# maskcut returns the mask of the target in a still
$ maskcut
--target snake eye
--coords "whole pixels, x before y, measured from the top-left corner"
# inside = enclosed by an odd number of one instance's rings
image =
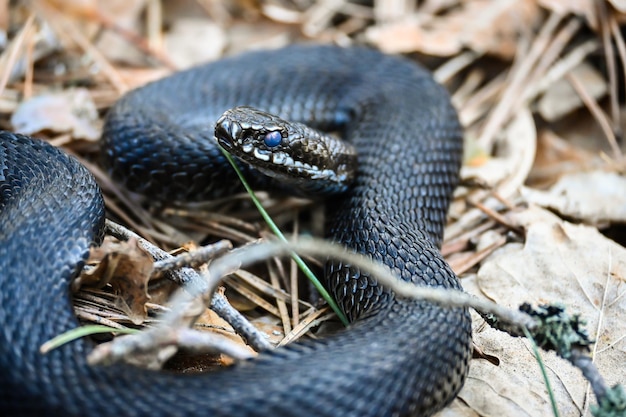
[[[280,132],[276,131],[272,131],[272,132],[267,133],[264,138],[264,143],[266,146],[271,148],[280,145],[280,144],[282,140],[282,136]]]

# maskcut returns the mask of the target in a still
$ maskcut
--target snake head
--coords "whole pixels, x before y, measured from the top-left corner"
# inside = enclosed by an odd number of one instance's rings
[[[282,140],[287,138],[287,122],[271,114],[246,106],[239,106],[225,112],[216,123],[215,136],[218,142],[223,148],[237,156],[241,151],[245,154],[251,154],[257,159],[269,162],[272,151],[284,151],[285,144]]]
[[[226,111],[218,120],[215,127],[215,137],[220,146],[241,161],[262,173],[279,181],[281,185],[300,195],[326,195],[345,191],[353,180],[356,167],[356,152],[352,146],[336,138],[318,131],[300,123],[287,121],[275,115],[248,106],[239,106]]]

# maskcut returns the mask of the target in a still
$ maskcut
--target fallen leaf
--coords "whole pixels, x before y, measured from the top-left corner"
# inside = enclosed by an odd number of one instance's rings
[[[563,176],[546,192],[525,187],[521,189],[523,196],[530,202],[554,210],[567,217],[582,220],[590,224],[598,224],[607,222],[620,223],[626,223],[626,178],[618,173],[597,170],[589,172],[573,172]]]
[[[141,27],[142,18],[146,12],[147,0],[120,0],[112,1],[108,1],[99,1],[94,5],[95,9],[93,12],[105,20],[112,23],[118,28],[132,32],[137,36],[142,36],[141,32],[136,32],[136,28]],[[145,57],[127,36],[123,36],[118,29],[116,30],[105,30],[97,38],[96,44],[99,50],[111,61],[133,63],[140,64],[145,62]],[[101,30],[101,25],[97,25],[96,28]]]
[[[429,55],[440,56],[451,56],[459,52],[462,48],[463,44],[459,36],[450,36],[452,32],[440,31],[436,24],[434,28],[423,26],[419,16],[411,16],[406,19],[383,25],[376,26],[369,28],[366,32],[366,38],[384,52],[393,54],[419,51]]]
[[[169,58],[180,68],[187,68],[193,65],[214,60],[221,56],[226,44],[226,38],[221,27],[212,21],[202,18],[179,18],[174,21],[172,28],[165,34],[165,48]],[[197,42],[196,39],[206,39],[211,42]]]
[[[97,109],[88,91],[82,87],[61,92],[41,94],[21,103],[11,117],[11,122],[16,132],[27,134],[35,134],[45,130],[49,130],[58,133],[70,133],[75,138],[93,141],[98,140],[100,135],[98,126],[99,122]]]
[[[609,385],[626,383],[626,375],[623,371],[623,365],[626,361],[626,327],[622,318],[626,316],[626,249],[604,236],[592,227],[564,222],[548,211],[533,206],[527,210],[511,215],[509,219],[527,230],[525,243],[511,243],[496,251],[484,261],[473,282],[464,281],[465,289],[480,296],[485,296],[503,306],[517,308],[522,302],[539,303],[563,303],[570,314],[579,314],[586,320],[590,338],[598,341],[591,352],[594,362]],[[479,360],[472,362],[470,378],[461,395],[463,400],[482,415],[523,415],[534,416],[551,414],[547,393],[537,364],[533,357],[527,340],[512,338],[489,328],[475,330],[475,341],[485,351],[500,358],[501,364],[498,368]],[[552,353],[542,353],[558,406],[562,416],[579,416],[582,409],[588,410],[587,384],[578,370]]]
[[[234,343],[238,344],[241,348],[249,350],[252,355],[256,352],[237,334],[229,323],[223,319],[210,309],[204,307],[202,315],[200,315],[195,323],[195,329],[198,330],[205,329],[208,331],[212,331],[229,339]],[[221,354],[219,359],[222,365],[230,365],[234,363],[233,359],[227,355]],[[223,293],[223,286],[218,290]]]
[[[527,109],[520,109],[515,117],[504,131],[504,138],[498,142],[497,154],[490,158],[484,159],[484,163],[480,165],[469,164],[462,166],[461,177],[465,180],[472,180],[497,190],[500,195],[507,198],[515,192],[522,186],[530,171],[535,157],[537,143],[536,128],[533,117]]]
[[[146,317],[147,312],[145,305],[151,298],[146,289],[152,272],[153,258],[141,248],[135,238],[125,242],[113,243],[109,242],[93,250],[89,261],[100,260],[95,269],[82,273],[73,286],[73,291],[83,285],[101,287],[110,284],[116,297],[115,305],[129,317],[134,324],[141,324]]]
[[[561,78],[552,84],[545,93],[538,101],[537,106],[539,112],[543,118],[550,122],[556,121],[575,110],[583,106],[583,102],[579,95],[569,82],[565,78]],[[572,70],[572,74],[583,84],[588,95],[593,99],[597,100],[605,96],[608,90],[607,81],[594,67],[584,61]]]
[[[488,0],[473,0],[463,2],[449,13],[439,16],[426,16],[419,14],[411,15],[404,19],[383,25],[375,26],[366,31],[366,38],[383,51],[390,53],[412,52],[417,51],[434,56],[449,56],[459,53],[465,46],[479,53],[491,54],[507,59],[513,58],[517,51],[520,34],[532,27],[542,16],[535,1],[527,1],[507,0],[496,2]]]
[[[458,397],[471,412],[484,417],[496,417],[507,416],[524,417],[551,416],[551,404],[537,363],[527,340],[512,337],[488,327],[474,333],[474,341],[486,351],[500,359],[500,365],[496,366],[485,360],[472,360],[470,368],[470,373],[464,387]],[[555,378],[554,368],[555,364],[561,376],[564,372],[573,379],[581,373],[562,360],[544,352],[541,356],[550,363],[549,373],[553,390],[556,396],[561,417],[569,417],[580,416],[580,410],[570,400],[566,389],[559,381],[560,376]],[[582,378],[575,380],[583,387]],[[467,415],[459,412],[459,417]]]
[[[538,134],[538,146],[535,161],[532,169],[526,181],[526,186],[537,189],[544,189],[553,184],[563,175],[569,172],[574,172],[587,171],[604,166],[606,162],[602,160],[600,156],[603,152],[603,148],[587,150],[575,144],[569,135],[565,138],[548,129],[542,128]],[[597,141],[593,141],[593,146],[598,146]]]

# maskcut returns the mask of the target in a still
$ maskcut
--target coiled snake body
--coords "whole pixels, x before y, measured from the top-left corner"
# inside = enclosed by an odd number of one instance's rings
[[[98,240],[102,229],[103,207],[99,189],[84,167],[47,144],[18,135],[0,134],[0,407],[4,415],[122,416],[384,416],[429,415],[449,402],[462,386],[468,367],[471,332],[468,312],[395,297],[363,274],[337,263],[328,268],[327,286],[354,323],[349,329],[323,340],[298,344],[267,353],[229,369],[201,375],[180,375],[136,369],[128,365],[88,366],[85,358],[91,347],[90,341],[75,341],[44,355],[38,352],[41,343],[78,325],[70,306],[68,283],[81,267],[90,244]],[[249,105],[324,129],[340,130],[357,147],[359,166],[355,183],[348,192],[330,203],[328,236],[389,265],[403,279],[417,284],[460,288],[458,281],[438,251],[450,195],[456,184],[461,155],[461,135],[456,115],[443,88],[437,85],[428,73],[411,62],[366,49],[298,45],[277,51],[249,53],[183,72],[126,95],[110,111],[103,134],[103,148],[112,174],[130,189],[160,200],[199,200],[231,193],[237,186],[213,139],[214,123],[223,111],[236,105]],[[259,174],[247,169],[246,175],[254,182]]]

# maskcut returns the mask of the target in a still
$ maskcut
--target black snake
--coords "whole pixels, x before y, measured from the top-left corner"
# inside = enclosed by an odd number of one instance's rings
[[[38,352],[41,343],[78,325],[70,307],[69,280],[77,273],[90,245],[100,238],[104,212],[100,192],[92,176],[76,161],[43,142],[5,132],[0,134],[0,403],[2,415],[123,416],[385,416],[428,415],[448,404],[462,386],[469,365],[471,331],[468,312],[395,297],[364,275],[341,264],[331,264],[327,272],[327,286],[353,322],[350,328],[326,339],[280,348],[232,368],[201,375],[181,375],[137,369],[127,365],[92,367],[84,359],[92,346],[89,341],[75,341],[44,355]],[[438,251],[451,192],[456,185],[462,150],[461,131],[446,91],[434,82],[428,72],[409,61],[363,48],[297,46],[275,51],[253,52],[179,73],[127,94],[109,111],[101,144],[111,173],[130,189],[159,200],[200,200],[231,193],[237,188],[232,172],[215,146],[214,125],[221,112],[236,105],[249,105],[322,129],[339,130],[358,150],[358,176],[348,192],[328,203],[329,237],[389,265],[402,279],[418,284],[460,288],[459,282]],[[246,175],[254,184],[259,174],[246,169]]]

